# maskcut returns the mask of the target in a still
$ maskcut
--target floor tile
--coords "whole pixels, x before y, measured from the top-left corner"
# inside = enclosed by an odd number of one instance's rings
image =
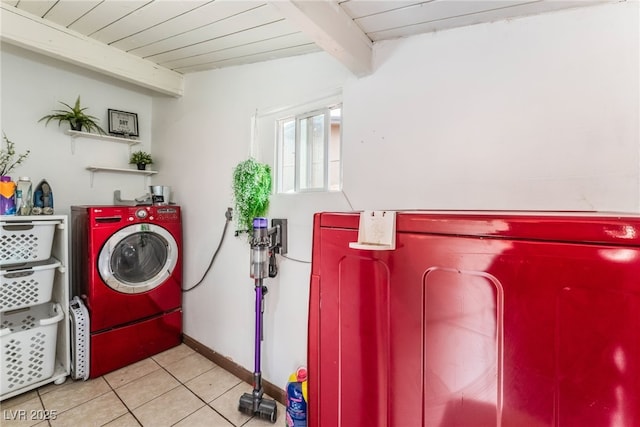
[[[204,406],[204,407],[195,412],[174,425],[174,427],[233,427],[233,425],[209,406]]]
[[[145,404],[137,408],[132,411],[135,417],[141,422],[143,426],[157,427],[170,426],[186,417],[205,405],[204,402],[199,399],[184,386],[180,386]]]
[[[217,366],[217,365],[200,354],[194,352],[194,353],[165,366],[165,369],[173,375],[180,381],[184,383],[194,378],[199,375],[212,369]]]
[[[148,358],[104,375],[104,377],[111,387],[118,388],[128,383],[146,375],[161,368],[152,358]]]
[[[74,380],[69,377],[67,377],[65,381],[61,384],[55,384],[55,382],[52,382],[37,389],[37,393],[41,396],[51,391],[57,390],[61,388],[74,382]]]
[[[165,426],[194,427],[202,426],[213,427],[264,427],[274,425],[267,421],[240,413],[238,409],[239,398],[243,393],[252,391],[252,387],[185,345],[181,345],[160,354],[108,374],[102,377],[85,381],[75,381],[69,378],[63,385],[49,384],[2,402],[2,410],[16,410],[21,412],[0,413],[2,427],[66,427],[85,426],[128,427],[161,427]],[[284,407],[278,403],[278,425],[284,424]],[[48,421],[42,419],[46,411],[55,411],[55,418]],[[30,417],[26,420],[5,419],[12,416]]]
[[[1,404],[3,409],[12,407],[28,401],[38,397],[38,391],[34,390],[19,395],[2,401]]]
[[[209,403],[209,405],[224,417],[236,426],[240,426],[246,423],[251,417],[244,414],[237,410],[240,397],[244,393],[252,393],[252,386],[246,383],[242,382],[221,396]]]
[[[130,382],[123,386],[115,389],[116,394],[118,395],[129,409],[134,409],[144,404],[180,385],[178,381],[164,369],[159,369],[147,375]]]
[[[49,414],[45,413],[37,392],[27,394],[32,397],[29,400],[21,399],[11,402],[12,399],[2,402],[1,419],[0,425],[3,427],[22,427],[33,426],[43,421],[44,417]]]
[[[135,418],[131,413],[127,413],[118,418],[104,425],[106,427],[139,427],[141,426]]]
[[[56,427],[60,426],[62,427],[82,425],[84,427],[97,426],[101,426],[127,413],[127,409],[113,391],[111,391],[60,414],[54,419],[50,420],[51,426]]]
[[[43,402],[46,410],[55,411],[59,414],[81,404],[86,402],[112,390],[102,377],[101,377],[87,381],[72,381],[61,386],[41,396]]]
[[[241,380],[222,368],[217,367],[200,375],[185,383],[188,388],[203,400],[208,403],[220,396],[240,383]]]
[[[184,344],[179,344],[181,345],[175,347],[153,356],[152,357],[157,363],[164,367],[177,361],[183,358],[195,353],[193,349]]]

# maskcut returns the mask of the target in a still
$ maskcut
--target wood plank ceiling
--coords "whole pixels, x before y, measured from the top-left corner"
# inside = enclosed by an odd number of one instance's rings
[[[282,16],[274,5],[262,1],[204,0],[2,0],[2,2],[96,40],[180,73],[186,73],[254,62],[319,51],[320,47],[300,28]],[[593,1],[472,0],[388,1],[344,0],[338,2],[339,6],[368,38],[374,42],[439,30],[598,3]]]
[[[616,0],[305,0],[2,0],[2,26],[0,32],[3,42],[11,43],[112,75],[107,69],[110,65],[106,59],[100,64],[100,57],[121,63],[123,79],[175,95],[181,95],[181,75],[189,73],[298,55],[324,50],[341,62],[356,75],[362,76],[371,72],[371,45],[381,41],[463,26],[610,2]],[[96,52],[91,59],[75,53],[81,40],[87,47],[86,51],[95,51],[100,45],[106,47],[102,56]],[[157,82],[144,83],[149,70],[156,75]]]

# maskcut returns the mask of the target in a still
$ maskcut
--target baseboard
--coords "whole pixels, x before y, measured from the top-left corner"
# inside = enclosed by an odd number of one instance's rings
[[[229,372],[249,384],[253,385],[253,372],[249,371],[240,365],[185,334],[183,334],[183,343]],[[286,395],[284,390],[269,382],[263,379],[262,382],[264,392],[282,404],[286,406]]]

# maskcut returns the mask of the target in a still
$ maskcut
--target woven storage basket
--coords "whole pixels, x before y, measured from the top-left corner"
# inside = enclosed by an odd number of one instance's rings
[[[0,224],[2,228],[0,235],[0,265],[16,264],[46,260],[51,256],[52,244],[56,225],[60,222],[52,221],[27,221],[23,223],[6,222],[2,221]]]
[[[52,291],[56,269],[62,264],[54,258],[47,259],[49,260],[39,262],[19,265],[14,265],[8,268],[0,269],[0,313],[21,308],[42,304],[51,300]]]
[[[4,394],[24,387],[51,377],[54,373],[56,344],[58,323],[64,318],[64,313],[59,303],[47,303],[36,306],[4,313],[2,315],[0,334],[0,340],[2,351],[0,366],[1,375],[0,380],[0,394]]]

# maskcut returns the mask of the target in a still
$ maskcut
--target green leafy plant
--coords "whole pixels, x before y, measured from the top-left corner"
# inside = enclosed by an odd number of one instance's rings
[[[132,153],[130,159],[129,163],[132,164],[152,164],[153,162],[152,158],[150,154],[143,151],[137,151]]]
[[[18,155],[17,159],[13,157],[16,154],[15,149],[15,143],[8,139],[6,135],[3,132],[3,139],[6,145],[6,149],[3,147],[0,151],[0,176],[4,176],[9,174],[14,168],[22,163],[28,156],[30,154],[30,150],[27,150],[25,153]]]
[[[53,110],[53,114],[46,115],[39,120],[39,122],[46,120],[45,127],[52,120],[58,120],[59,127],[62,122],[68,122],[72,130],[80,131],[84,128],[88,133],[94,130],[99,133],[106,135],[106,133],[98,124],[99,119],[96,117],[85,113],[88,107],[81,108],[80,103],[80,97],[79,95],[73,107],[63,102],[58,101],[68,109]]]
[[[260,163],[253,158],[249,158],[236,166],[233,172],[233,189],[237,216],[237,221],[240,231],[248,231],[252,229],[253,218],[265,216],[269,206],[269,199],[272,187],[271,170],[269,165]]]

